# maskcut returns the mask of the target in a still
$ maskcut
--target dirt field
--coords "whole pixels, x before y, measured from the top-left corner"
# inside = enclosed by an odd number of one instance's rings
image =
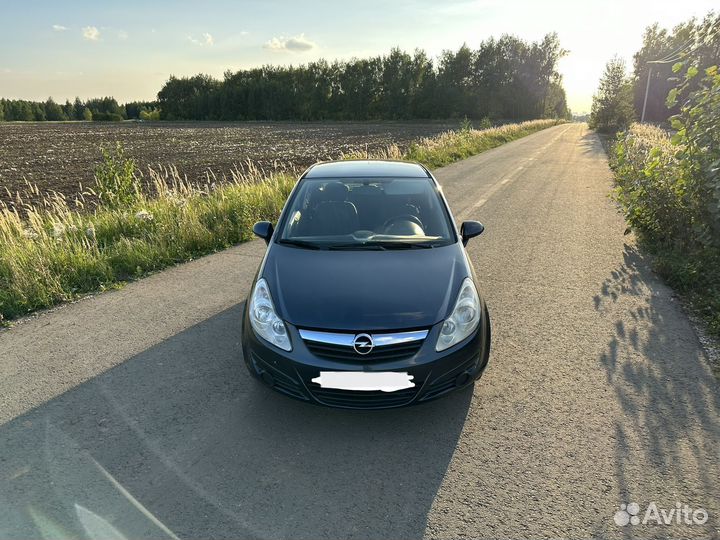
[[[0,123],[0,198],[7,199],[6,188],[12,192],[23,189],[26,179],[43,190],[55,190],[72,197],[78,192],[79,183],[90,187],[93,182],[93,171],[100,158],[99,147],[119,141],[125,146],[127,154],[136,159],[141,171],[153,167],[173,165],[190,179],[203,179],[210,170],[220,178],[249,160],[263,167],[272,166],[274,162],[283,165],[306,166],[319,160],[336,158],[340,153],[367,148],[371,150],[394,143],[402,147],[419,137],[434,135],[444,130],[457,128],[457,123],[219,123],[46,123]]]

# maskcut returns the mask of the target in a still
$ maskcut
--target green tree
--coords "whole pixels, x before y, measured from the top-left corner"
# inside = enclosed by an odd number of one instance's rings
[[[65,103],[62,107],[63,114],[66,120],[70,120],[74,119],[74,107],[72,103],[68,100],[67,99]]]
[[[591,128],[603,132],[613,132],[627,128],[634,118],[634,112],[632,98],[632,85],[626,74],[625,61],[615,56],[607,64],[599,86],[598,92],[593,96],[593,100],[589,124]]]
[[[307,120],[340,119],[344,120],[466,117],[478,119],[489,116],[506,119],[526,119],[546,116],[565,117],[567,112],[565,96],[556,63],[565,54],[555,34],[548,34],[539,42],[530,43],[513,36],[483,42],[477,51],[465,45],[454,51],[445,51],[436,65],[423,50],[416,50],[412,55],[397,48],[383,56],[330,62],[320,60],[299,66],[268,66],[225,73],[222,82],[205,75],[179,78],[172,75],[157,94],[161,118],[169,120],[265,120],[296,119]],[[128,117],[140,116],[136,104],[126,104],[125,110]]]
[[[649,64],[648,62],[660,60],[678,55],[681,51],[686,50],[691,46],[694,21],[676,26],[671,32],[662,28],[656,23],[646,28],[643,37],[643,46],[634,56],[634,86],[633,91],[636,116],[641,117],[644,102],[646,89],[649,89],[646,109],[645,120],[651,122],[663,122],[673,113],[666,108],[665,99],[670,89],[674,87],[676,83],[672,80],[671,62],[663,64]],[[648,75],[651,80],[648,88]]]
[[[634,104],[637,117],[641,116],[646,90],[648,90],[645,120],[651,122],[666,122],[671,115],[679,113],[680,108],[678,104],[668,107],[665,99],[669,91],[677,85],[677,80],[672,71],[672,65],[677,61],[691,57],[700,67],[720,64],[720,36],[717,29],[720,28],[720,15],[710,11],[702,20],[691,19],[676,26],[670,31],[661,28],[657,23],[645,29],[642,48],[634,55]],[[699,89],[700,80],[692,80],[687,87],[688,91]],[[669,59],[664,63],[648,63],[664,59]],[[650,86],[646,85],[650,76]]]
[[[61,106],[59,105],[50,97],[44,104],[45,120],[52,121],[59,121],[67,119],[63,111]]]
[[[81,101],[79,97],[76,97],[73,104],[73,120],[84,120],[84,114],[85,106],[83,102]]]
[[[105,97],[88,100],[85,105],[90,109],[93,115],[93,120],[100,121],[119,121],[125,119],[125,109],[119,105],[115,99],[111,97]]]
[[[456,52],[447,50],[442,53],[439,63],[437,80],[439,103],[437,104],[445,117],[473,117],[477,116],[473,106],[474,80],[475,53],[464,43]]]
[[[406,119],[412,117],[413,101],[418,94],[428,67],[428,62],[424,52],[416,51],[414,58],[397,48],[393,48],[390,54],[382,58],[382,66],[381,89],[379,99],[379,105],[382,117],[389,119]]]
[[[19,101],[15,103],[13,119],[20,121],[32,121],[36,119],[33,108],[31,103],[26,101]]]
[[[339,116],[344,119],[356,119],[365,120],[370,118],[377,113],[382,74],[382,60],[380,56],[367,59],[353,59],[346,63],[342,72],[340,82],[342,93],[338,106],[340,111]]]
[[[570,112],[567,106],[566,94],[561,82],[552,80],[549,85],[546,94],[543,114],[542,116],[546,118],[570,118]]]
[[[32,120],[37,121],[46,121],[46,116],[45,111],[43,103],[32,102],[30,105],[32,112]]]

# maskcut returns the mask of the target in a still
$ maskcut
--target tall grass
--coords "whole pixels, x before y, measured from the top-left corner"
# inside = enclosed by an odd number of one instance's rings
[[[295,181],[295,174],[273,173],[268,175],[252,170],[219,187],[211,183],[194,184],[184,180],[171,169],[163,175],[151,172],[152,196],[138,188],[135,196],[119,206],[101,205],[91,211],[80,210],[58,195],[48,196],[38,205],[21,207],[0,204],[0,319],[12,319],[37,309],[47,307],[93,291],[103,290],[117,283],[248,240],[254,221],[274,219],[278,215]]]
[[[469,157],[536,132],[565,122],[564,120],[546,119],[541,119],[477,130],[468,127],[455,131],[449,131],[434,137],[421,139],[410,145],[407,151],[403,152],[396,146],[390,146],[383,150],[377,152],[370,157],[385,159],[400,159],[419,162],[431,169],[444,166]],[[362,158],[366,155],[360,152],[356,152],[344,156],[348,158]]]
[[[234,172],[231,178],[219,183],[210,178],[204,183],[187,182],[174,168],[158,171],[150,170],[149,187],[139,177],[135,164],[118,147],[111,151],[103,150],[103,162],[96,171],[96,184],[89,196],[70,201],[56,193],[41,194],[32,186],[34,204],[27,204],[18,196],[12,205],[0,202],[0,322],[92,292],[104,290],[129,279],[248,240],[255,221],[276,219],[296,180],[296,171],[273,171],[268,174],[249,165],[244,172]],[[553,120],[540,120],[481,130],[466,129],[420,140],[403,153],[394,145],[370,156],[359,154],[343,156],[403,159],[418,161],[432,168],[453,162],[559,123]]]

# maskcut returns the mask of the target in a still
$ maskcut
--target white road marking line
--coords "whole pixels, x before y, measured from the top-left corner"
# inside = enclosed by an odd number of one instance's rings
[[[482,206],[487,202],[487,198],[480,199],[470,207],[465,209],[464,211],[459,214],[458,218],[461,222],[466,220],[474,211],[478,209]],[[499,188],[499,184],[494,187]],[[492,194],[488,192],[488,197]],[[495,191],[494,189],[489,191]]]
[[[520,166],[500,181],[487,190],[480,199],[460,213],[458,214],[457,218],[460,222],[466,220],[471,214],[484,205],[487,201],[494,193],[514,179],[517,173],[523,170],[525,166]]]
[[[520,165],[520,166],[486,191],[480,199],[457,215],[458,222],[461,222],[465,220],[475,211],[484,205],[491,196],[501,188],[510,182],[515,179],[515,175],[524,169],[526,165]],[[532,156],[526,159],[527,162],[535,160],[537,156],[543,153],[559,139],[569,128],[566,128],[565,130],[540,149]]]

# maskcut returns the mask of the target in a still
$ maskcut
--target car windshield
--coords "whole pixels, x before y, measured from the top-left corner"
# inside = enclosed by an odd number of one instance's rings
[[[386,178],[352,179],[305,178],[293,197],[286,213],[278,242],[308,249],[382,249],[431,248],[454,243],[455,238],[448,214],[431,178]]]

